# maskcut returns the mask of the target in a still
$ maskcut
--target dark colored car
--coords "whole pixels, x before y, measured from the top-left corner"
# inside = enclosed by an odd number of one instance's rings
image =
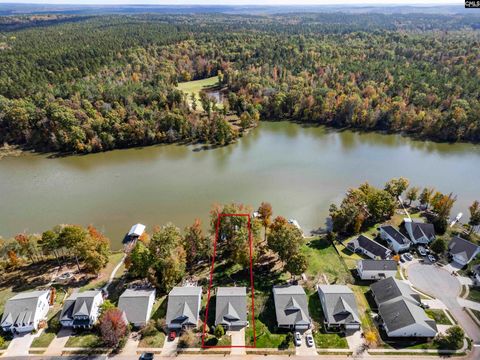
[[[154,353],[149,352],[145,352],[141,354],[139,359],[142,360],[153,360],[154,356]]]

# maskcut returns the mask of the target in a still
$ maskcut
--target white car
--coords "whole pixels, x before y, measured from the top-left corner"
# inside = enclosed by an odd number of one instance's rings
[[[417,250],[418,250],[418,253],[422,256],[426,256],[427,254],[427,253],[424,247],[420,246],[419,246]]]
[[[300,346],[301,344],[301,336],[299,332],[295,332],[294,337],[294,341],[296,346]]]
[[[404,253],[403,255],[406,260],[409,261],[413,260],[413,258],[411,254],[409,253]]]
[[[313,347],[314,342],[313,340],[313,336],[310,334],[309,333],[306,337],[306,342],[308,347]]]
[[[429,258],[430,262],[435,263],[436,262],[436,258],[432,255],[428,255],[428,260]]]

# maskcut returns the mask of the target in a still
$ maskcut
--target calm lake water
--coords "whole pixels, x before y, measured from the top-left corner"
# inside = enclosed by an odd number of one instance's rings
[[[29,154],[0,160],[0,235],[8,237],[22,231],[39,232],[60,223],[93,224],[106,233],[112,241],[113,248],[119,248],[124,235],[133,223],[142,222],[151,230],[154,225],[161,225],[171,221],[182,228],[198,217],[207,222],[211,205],[216,202],[242,202],[257,207],[262,200],[272,202],[275,214],[297,219],[305,231],[324,227],[329,205],[341,200],[346,189],[366,181],[379,186],[392,177],[406,176],[415,185],[432,185],[443,192],[453,192],[459,195],[454,211],[468,214],[468,207],[475,198],[480,200],[480,146],[468,144],[440,144],[416,141],[396,135],[362,134],[349,131],[339,132],[321,127],[303,127],[285,122],[265,123],[235,144],[212,150],[202,150],[202,146],[165,145],[62,158],[49,158],[44,155]]]

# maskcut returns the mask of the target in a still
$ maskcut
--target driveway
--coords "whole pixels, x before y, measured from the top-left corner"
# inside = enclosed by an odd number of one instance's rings
[[[407,270],[408,274],[408,278],[414,287],[424,292],[437,298],[443,302],[468,335],[476,344],[480,344],[480,330],[465,311],[457,298],[461,290],[461,285],[457,277],[453,276],[450,272],[443,268],[429,264],[416,263],[409,266]]]
[[[179,339],[178,335],[173,341],[169,341],[167,336],[167,339],[166,337],[162,350],[161,355],[163,356],[172,357],[176,356],[177,352],[177,348],[179,340]]]
[[[15,336],[10,343],[8,348],[2,357],[26,356],[29,354],[29,350],[32,342],[36,336],[30,333],[19,335],[15,335]]]
[[[312,347],[308,347],[306,343],[306,335],[308,334],[312,334],[312,330],[307,330],[306,332],[302,333],[301,334],[301,345],[295,347],[297,356],[318,356],[315,345],[314,343]]]
[[[231,343],[232,347],[231,351],[231,355],[246,355],[245,342],[245,328],[243,328],[237,331],[229,331],[228,333],[231,337]]]
[[[64,328],[62,328],[58,333],[54,339],[52,341],[48,347],[45,353],[47,355],[61,355],[64,348],[68,340],[72,333],[72,330]]]

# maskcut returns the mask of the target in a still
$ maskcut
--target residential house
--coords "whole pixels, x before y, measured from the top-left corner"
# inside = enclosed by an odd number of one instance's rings
[[[376,280],[383,279],[389,277],[395,277],[397,272],[397,262],[393,260],[357,260],[357,272],[359,276],[363,280]]]
[[[381,238],[387,241],[394,252],[398,253],[408,251],[410,247],[411,242],[397,229],[390,225],[384,225],[379,228]]]
[[[216,326],[220,324],[226,329],[237,330],[248,325],[247,316],[246,287],[218,287],[216,295],[216,307],[215,324]]]
[[[39,322],[46,319],[49,308],[50,290],[45,290],[41,291],[33,291],[20,293],[11,298],[6,302],[0,325],[4,332],[21,333],[31,332],[38,329]]]
[[[433,224],[428,223],[424,223],[414,219],[408,218],[404,218],[404,225],[409,237],[413,244],[428,244],[434,240],[436,236],[435,231]]]
[[[421,306],[420,296],[411,289],[407,284],[392,277],[389,277],[372,284],[370,288],[378,310],[385,332],[390,337],[424,337],[429,338],[434,337],[437,333],[437,327],[435,321],[429,318]]]
[[[324,316],[324,322],[326,327],[331,330],[333,329],[344,330],[360,330],[360,320],[357,305],[354,294],[348,286],[342,285],[319,285],[317,290],[321,303]]]
[[[363,235],[360,235],[355,239],[351,241],[347,244],[347,248],[353,252],[362,254],[372,259],[388,259],[391,255],[391,250],[383,246],[377,242]]]
[[[448,245],[448,252],[453,257],[453,261],[463,266],[467,265],[471,261],[480,253],[480,247],[477,245],[469,241],[455,235],[450,241]]]
[[[120,295],[118,302],[118,308],[123,311],[128,322],[132,324],[135,327],[142,327],[146,325],[150,318],[155,299],[156,289],[127,289]]]
[[[312,322],[309,314],[307,298],[304,290],[301,286],[295,285],[284,285],[282,286],[273,286],[273,293],[277,323],[279,328],[286,328],[298,330],[305,330],[310,328]]]
[[[168,296],[168,303],[166,320],[167,328],[180,330],[188,328],[193,328],[197,326],[199,321],[199,313],[201,306],[201,302],[202,288],[195,286],[186,286],[182,287],[174,287],[170,292]]]
[[[65,302],[60,317],[60,324],[65,327],[82,328],[91,328],[97,321],[100,311],[100,307],[104,301],[102,292],[99,290],[92,290],[84,292],[72,294]]]

